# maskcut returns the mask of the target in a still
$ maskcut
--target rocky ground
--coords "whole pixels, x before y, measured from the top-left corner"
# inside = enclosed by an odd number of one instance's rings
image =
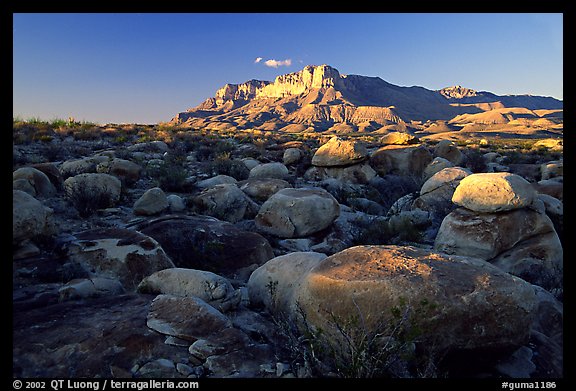
[[[342,137],[291,138],[287,136],[225,137],[198,131],[148,130],[144,139],[137,127],[102,127],[93,135],[72,129],[30,139],[31,127],[14,129],[13,165],[13,373],[14,377],[360,377],[563,377],[563,162],[561,144],[501,148],[488,141],[457,144],[449,140],[425,143],[407,134],[393,132],[372,141]]]

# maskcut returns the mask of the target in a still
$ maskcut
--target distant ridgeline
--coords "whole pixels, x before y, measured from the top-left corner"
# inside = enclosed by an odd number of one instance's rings
[[[477,91],[459,86],[449,87],[436,91],[417,86],[405,87],[394,85],[379,78],[356,75],[341,75],[337,69],[327,65],[313,66],[309,65],[300,71],[276,77],[275,82],[252,80],[239,84],[227,84],[198,106],[177,114],[170,122],[178,125],[226,130],[245,129],[277,130],[291,132],[314,131],[332,131],[336,133],[359,132],[377,132],[422,130],[426,123],[439,121],[453,125],[454,130],[470,124],[501,124],[515,121],[524,126],[532,126],[533,121],[538,128],[561,126],[563,102],[551,97],[524,95],[507,95],[501,96],[485,91]]]

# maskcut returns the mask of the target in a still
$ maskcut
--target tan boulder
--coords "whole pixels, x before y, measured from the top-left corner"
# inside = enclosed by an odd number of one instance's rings
[[[540,166],[541,176],[541,180],[545,180],[556,177],[563,176],[563,160],[557,161],[552,161],[545,163]]]
[[[255,219],[256,225],[262,231],[279,237],[288,238],[306,236],[322,230],[330,226],[340,213],[340,206],[334,197],[326,191],[319,188],[307,189],[303,188],[293,189],[281,189],[268,199],[261,207]]]
[[[452,201],[458,205],[477,212],[486,213],[504,211],[526,207],[532,205],[536,197],[536,193],[530,183],[518,175],[504,172],[500,173],[484,173],[472,174],[461,180],[453,195]]]
[[[283,156],[283,164],[287,166],[299,162],[302,157],[302,153],[300,149],[296,148],[288,148],[284,151]]]
[[[325,334],[341,340],[343,335],[337,330],[336,323],[340,323],[340,327],[353,324],[354,319],[361,322],[362,332],[367,334],[380,332],[385,336],[391,336],[394,326],[399,325],[401,317],[406,316],[406,321],[400,326],[418,334],[417,339],[422,347],[434,349],[474,349],[518,347],[527,342],[536,301],[533,285],[506,273],[484,261],[466,257],[451,256],[409,246],[358,246],[350,248],[324,259],[304,276],[294,296],[294,301],[305,315],[307,322],[316,328],[321,328]]]
[[[295,302],[294,295],[306,274],[328,256],[324,254],[315,252],[293,252],[288,254],[276,257],[268,261],[253,272],[249,278],[247,286],[251,305],[256,307],[263,306],[272,309],[276,312],[283,312],[288,313]]]
[[[322,145],[315,153],[312,159],[312,165],[317,166],[324,167],[345,166],[355,164],[364,161],[368,157],[368,153],[364,145],[358,142],[351,140],[344,140],[336,136],[331,138],[328,142]]]
[[[442,140],[434,147],[434,155],[440,157],[444,158],[448,160],[454,164],[457,165],[461,164],[463,159],[462,153],[454,142],[450,140]]]
[[[434,250],[450,254],[475,257],[493,263],[503,270],[520,277],[531,283],[541,286],[559,297],[562,293],[563,249],[558,235],[550,218],[545,214],[526,208],[497,213],[478,213],[462,208],[458,208],[445,217],[435,239]]]
[[[436,173],[444,169],[445,168],[454,167],[454,164],[446,159],[441,157],[436,157],[425,167],[423,174],[423,180],[427,180],[432,177]]]
[[[421,145],[389,145],[383,147],[372,153],[370,160],[370,164],[376,171],[380,175],[394,174],[399,175],[411,175],[420,177],[428,165],[432,160],[432,155],[428,149]]]
[[[491,259],[521,242],[542,234],[554,232],[554,228],[552,222],[546,215],[527,208],[519,209],[498,213],[477,213],[464,208],[457,208],[444,219],[436,238],[434,246],[435,250],[451,254],[475,257],[485,260]]]
[[[411,134],[402,132],[391,132],[380,138],[380,143],[388,145],[393,145],[391,144],[400,145],[406,145],[419,143],[419,139]]]
[[[250,197],[259,201],[264,201],[277,192],[285,188],[289,188],[293,187],[286,181],[281,179],[267,178],[253,178],[241,182],[238,184],[241,190]]]

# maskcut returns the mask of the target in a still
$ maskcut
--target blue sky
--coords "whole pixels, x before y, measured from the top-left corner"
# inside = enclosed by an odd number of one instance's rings
[[[360,13],[226,14],[110,13],[24,14],[13,14],[13,114],[24,118],[37,117],[48,119],[73,117],[77,119],[102,123],[156,123],[169,120],[177,113],[199,104],[226,83],[240,83],[251,79],[272,80],[278,75],[298,71],[306,65],[330,64],[344,74],[377,76],[391,83],[403,86],[420,86],[434,90],[457,84],[470,88],[502,94],[526,94],[550,96],[563,100],[563,15],[558,13],[529,14],[419,13]]]

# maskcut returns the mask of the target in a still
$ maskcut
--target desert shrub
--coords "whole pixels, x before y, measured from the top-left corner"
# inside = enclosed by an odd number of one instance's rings
[[[346,317],[337,316],[332,312],[326,311],[329,318],[329,331],[317,328],[310,324],[304,311],[297,302],[297,315],[293,318],[283,313],[275,314],[271,317],[278,328],[280,336],[284,341],[285,353],[289,357],[292,371],[300,377],[322,377],[329,375],[344,378],[396,378],[417,377],[421,378],[438,376],[438,366],[444,354],[433,351],[418,351],[417,345],[422,334],[419,319],[426,317],[435,306],[424,298],[417,305],[407,305],[405,298],[399,298],[399,305],[392,308],[371,328],[366,327],[364,314],[357,305],[357,313]],[[273,302],[277,283],[272,281],[266,286],[270,289]]]
[[[246,166],[243,162],[238,160],[230,159],[230,152],[224,152],[217,156],[206,168],[206,172],[210,175],[227,175],[232,177],[238,180],[244,180],[248,178],[250,172]]]
[[[71,202],[81,217],[85,218],[90,216],[96,212],[97,210],[113,206],[114,203],[110,192],[105,189],[101,191],[94,191],[92,189],[82,186],[75,186],[74,188],[66,192],[67,197]]]
[[[162,163],[156,166],[149,167],[147,171],[149,176],[156,180],[158,187],[165,191],[183,192],[187,191],[187,179],[189,174],[184,165],[186,161],[186,152],[181,148],[173,148],[167,155]]]
[[[382,177],[378,177],[374,180],[370,182],[370,186],[380,194],[379,198],[373,193],[369,198],[377,202],[378,202],[387,210],[401,197],[407,194],[420,190],[421,186],[421,178],[417,178],[413,176],[401,176],[389,174]]]
[[[62,146],[61,144],[53,144],[51,143],[46,146],[43,151],[43,154],[46,159],[51,162],[62,160],[66,159],[66,151]]]
[[[153,178],[161,189],[168,192],[186,192],[186,180],[188,177],[188,172],[183,166],[166,161],[164,161],[159,165],[148,169],[148,175]]]

